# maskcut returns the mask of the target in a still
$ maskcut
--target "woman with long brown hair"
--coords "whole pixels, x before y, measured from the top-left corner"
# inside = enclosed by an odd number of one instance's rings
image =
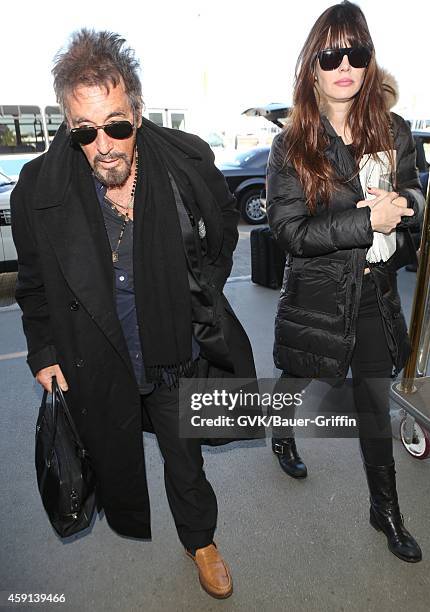
[[[415,148],[409,127],[404,120],[386,108],[386,92],[365,17],[359,7],[349,2],[343,2],[326,10],[314,24],[302,50],[297,64],[293,108],[285,129],[274,140],[268,166],[268,219],[275,238],[288,255],[275,325],[274,361],[284,377],[343,381],[351,366],[354,403],[359,419],[360,445],[370,493],[370,524],[385,534],[391,551],[406,562],[421,561],[421,549],[404,526],[398,505],[389,410],[389,382],[404,366],[410,347],[396,283],[396,271],[404,254],[407,226],[417,220],[424,203],[415,163]],[[285,471],[295,477],[306,477],[306,468],[298,456],[292,435],[273,439],[272,447]]]

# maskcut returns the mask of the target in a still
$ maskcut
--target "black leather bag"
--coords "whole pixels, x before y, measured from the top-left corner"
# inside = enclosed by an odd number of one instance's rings
[[[95,509],[96,501],[95,496],[96,482],[87,452],[82,443],[72,419],[63,394],[54,376],[52,382],[52,394],[44,393],[37,421],[35,459],[38,486],[44,507],[51,523],[58,535],[63,538],[75,534],[89,526]]]
[[[267,227],[253,229],[250,233],[251,259],[251,276],[252,282],[259,285],[276,289],[280,287],[283,279],[286,255],[279,247],[274,238],[271,230]]]
[[[397,270],[407,265],[418,265],[417,253],[415,244],[409,228],[404,228],[406,229],[397,230],[396,235],[396,250],[393,256],[394,269]]]

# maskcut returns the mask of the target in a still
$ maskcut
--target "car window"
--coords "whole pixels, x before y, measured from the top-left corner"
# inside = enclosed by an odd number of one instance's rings
[[[58,129],[62,123],[64,119],[63,115],[60,111],[60,106],[45,106],[45,112],[46,124],[48,132],[49,143],[52,141]]]
[[[237,153],[230,163],[233,165],[240,167],[240,166],[259,167],[265,165],[269,154],[269,150],[262,150],[260,149],[254,150],[250,150],[244,151]]]
[[[270,150],[265,150],[263,151],[262,151],[254,157],[253,162],[253,166],[258,166],[258,167],[262,166],[266,166],[269,155]]]
[[[0,106],[0,153],[5,154],[17,154],[43,152],[46,146],[43,128],[41,111],[38,106],[6,106]]]

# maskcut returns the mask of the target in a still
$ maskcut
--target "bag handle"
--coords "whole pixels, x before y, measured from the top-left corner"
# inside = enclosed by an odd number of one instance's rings
[[[79,454],[82,458],[88,455],[88,454],[84,446],[74,423],[62,390],[59,385],[55,376],[53,376],[51,380],[52,390],[52,400],[51,407],[53,418],[53,430],[52,445],[54,442],[57,429],[57,421],[58,409],[62,408],[71,430],[75,442],[78,448]],[[48,394],[46,390],[44,393],[44,402]]]
[[[57,426],[57,417],[58,411],[57,404],[57,400],[56,393],[52,392],[52,399],[50,405],[50,409],[52,417],[52,433],[51,437],[50,448],[53,449],[55,441]],[[49,393],[45,388],[44,390],[42,400],[42,405],[45,411],[49,408],[47,406]],[[51,384],[54,385],[54,381],[56,384],[56,378],[54,375],[51,380]],[[53,391],[53,385],[51,390]]]

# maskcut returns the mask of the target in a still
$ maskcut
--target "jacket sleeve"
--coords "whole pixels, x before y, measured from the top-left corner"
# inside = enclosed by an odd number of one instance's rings
[[[222,219],[222,245],[220,250],[216,259],[209,264],[205,266],[205,273],[209,284],[217,290],[221,292],[231,271],[233,263],[233,253],[236,247],[239,235],[237,227],[239,216],[239,212],[237,208],[236,198],[230,193],[225,179],[222,173],[216,166],[214,162],[215,157],[212,151],[208,145],[204,142],[205,150],[203,165],[201,172],[207,183],[209,188],[218,204],[220,208]]]
[[[15,297],[23,313],[22,318],[23,327],[27,342],[28,351],[27,362],[34,376],[41,369],[57,363],[57,357],[50,329],[50,320],[41,271],[37,246],[31,216],[29,196],[30,188],[26,179],[26,169],[24,168],[18,182],[11,195],[12,232],[18,256],[18,273]]]
[[[408,207],[414,210],[414,216],[402,218],[402,222],[396,227],[399,229],[406,228],[421,223],[425,204],[425,200],[423,194],[418,172],[416,165],[416,146],[409,127],[405,120],[399,116],[392,113],[396,154],[396,190],[399,194],[407,199]]]
[[[372,245],[373,239],[373,232],[370,222],[370,207],[354,208],[343,211],[333,211],[329,209],[315,215],[311,215],[306,204],[306,199],[297,174],[292,165],[283,163],[282,138],[281,134],[274,138],[268,163],[267,174],[267,211],[269,224],[275,238],[283,249],[294,256],[301,257],[314,257],[345,249],[368,247]]]

